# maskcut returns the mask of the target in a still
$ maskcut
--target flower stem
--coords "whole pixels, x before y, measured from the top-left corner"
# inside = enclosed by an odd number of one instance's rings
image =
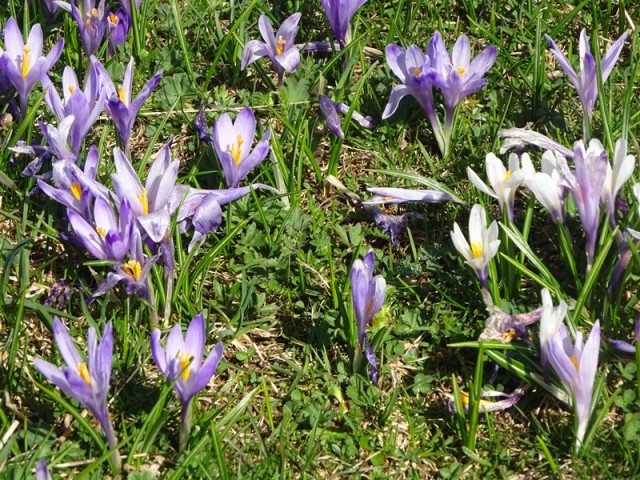
[[[114,475],[118,476],[121,470],[121,462],[119,452],[117,446],[117,440],[108,414],[107,412],[106,421],[102,426],[103,427],[109,448],[112,452],[111,456],[113,465]]]
[[[187,404],[183,406],[181,417],[181,424],[179,434],[179,452],[182,453],[184,452],[188,443],[192,423],[193,411],[192,407],[193,399],[190,399]]]
[[[357,343],[354,353],[352,372],[354,375],[358,373],[360,371],[363,358],[362,347],[359,342]]]

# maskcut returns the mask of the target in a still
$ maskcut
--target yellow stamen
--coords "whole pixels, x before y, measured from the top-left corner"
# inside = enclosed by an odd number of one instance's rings
[[[233,144],[232,144],[231,148],[230,153],[233,158],[236,165],[239,166],[241,162],[241,152],[242,154],[241,147],[244,142],[240,134],[237,137],[237,142]]]
[[[135,260],[131,260],[123,264],[122,268],[127,275],[136,281],[140,281],[141,277],[142,269],[141,264]]]
[[[118,25],[119,19],[115,14],[111,13],[109,17],[109,21],[114,25]]]
[[[479,243],[471,243],[471,247],[472,253],[473,258],[478,258],[483,257],[483,247],[482,243],[477,242]]]
[[[75,89],[73,85],[69,85],[68,88],[70,94],[74,94],[73,93]]]
[[[457,73],[461,76],[463,76],[466,71],[466,68],[464,67],[458,67],[457,69]]]
[[[508,169],[505,174],[504,181],[505,179],[505,181],[510,179],[511,175],[510,169],[509,171]]]
[[[423,71],[419,68],[414,68],[413,72],[412,72],[415,77],[419,76],[422,72]]]
[[[30,70],[30,57],[31,49],[28,45],[24,45],[23,47],[22,66],[22,70],[21,74],[23,79],[27,77]]]
[[[91,378],[89,374],[87,366],[83,363],[79,363],[77,366],[77,371],[79,375],[87,384],[90,388],[92,385]]]
[[[92,19],[95,18],[97,19],[98,15],[98,11],[95,7],[88,12],[87,17],[85,24],[85,30],[89,30],[91,26]]]
[[[120,86],[118,89],[118,95],[121,101],[127,105],[128,105],[126,92],[124,86]]]
[[[104,228],[100,227],[96,227],[96,230],[99,235],[104,238],[106,237],[107,232]]]
[[[514,338],[516,334],[516,330],[512,328],[503,333],[502,336],[502,337],[506,342],[510,341]]]
[[[192,358],[192,357],[187,354],[182,354],[181,352],[180,357],[180,363],[182,371],[182,376],[181,374],[183,381],[184,381],[188,380],[190,373],[189,365],[190,365]]]
[[[284,52],[284,48],[286,44],[286,40],[281,36],[279,36],[277,43],[276,50],[276,54],[279,55],[283,53]]]
[[[80,184],[76,182],[72,182],[70,188],[73,195],[76,200],[80,200],[82,192],[82,188]]]
[[[578,372],[580,368],[580,367],[576,356],[574,355],[573,354],[570,358],[570,360],[576,369]]]
[[[146,188],[143,188],[143,192],[142,194],[138,196],[138,201],[139,200],[142,206],[143,210],[143,214],[146,215],[149,213],[149,205]]]

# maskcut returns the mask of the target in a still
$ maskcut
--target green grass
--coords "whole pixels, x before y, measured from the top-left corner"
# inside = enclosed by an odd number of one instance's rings
[[[302,56],[300,68],[278,89],[269,62],[263,59],[240,72],[242,47],[259,36],[256,20],[265,12],[276,25],[296,10],[303,12],[297,43],[333,38],[318,1],[234,2],[143,0],[134,34],[107,67],[118,79],[132,54],[136,59],[135,93],[159,67],[165,70],[162,82],[140,113],[132,134],[134,167],[144,173],[161,145],[174,134],[173,158],[180,159],[179,183],[206,188],[223,188],[223,175],[212,148],[202,145],[191,125],[200,106],[206,104],[209,124],[225,112],[251,106],[264,130],[272,128],[271,156],[247,178],[287,192],[281,197],[259,191],[225,207],[223,224],[193,256],[185,252],[190,238],[172,229],[176,252],[176,274],[172,298],[167,298],[160,265],[151,272],[160,313],[170,301],[172,320],[159,326],[166,332],[176,321],[185,326],[199,311],[207,311],[207,353],[219,338],[224,344],[225,356],[209,386],[196,398],[194,426],[186,452],[178,454],[179,402],[153,362],[148,339],[153,328],[150,306],[119,288],[87,307],[84,301],[109,270],[59,238],[64,209],[33,190],[36,181],[19,175],[30,158],[9,152],[18,140],[41,141],[36,120],[52,122],[39,86],[33,92],[26,120],[0,131],[0,430],[0,478],[31,478],[38,458],[45,458],[55,478],[103,478],[110,473],[110,453],[97,423],[81,405],[48,383],[31,363],[37,356],[61,364],[51,331],[54,315],[62,318],[84,353],[87,327],[114,323],[115,349],[109,403],[127,478],[510,478],[635,478],[640,470],[640,383],[634,358],[617,354],[602,340],[603,385],[595,416],[601,418],[588,445],[575,454],[571,410],[540,387],[529,373],[539,371],[535,348],[520,341],[508,350],[472,343],[483,330],[486,314],[476,279],[452,246],[449,233],[455,220],[466,233],[469,206],[481,200],[499,221],[497,206],[467,181],[467,166],[484,176],[484,155],[500,150],[499,129],[527,124],[568,146],[583,135],[579,99],[550,54],[543,34],[550,34],[565,51],[577,52],[577,38],[583,26],[602,45],[629,28],[626,16],[640,22],[640,9],[632,2],[454,2],[368,1],[352,21],[354,42],[343,52]],[[601,317],[606,338],[629,338],[637,315],[638,255],[634,249],[624,288],[607,297],[606,283],[617,257],[613,232],[604,230],[593,274],[584,276],[584,244],[576,212],[570,212],[568,225],[572,235],[562,246],[546,211],[518,194],[515,225],[500,228],[505,248],[496,265],[495,287],[505,309],[523,313],[539,306],[542,286],[578,305],[570,314],[572,326],[586,332]],[[424,46],[437,28],[450,48],[460,33],[469,36],[474,54],[495,43],[500,51],[485,88],[463,101],[449,157],[443,161],[426,117],[413,99],[405,99],[389,121],[379,120],[392,87],[398,83],[383,59],[387,43]],[[349,189],[366,197],[365,186],[420,186],[410,177],[425,176],[455,191],[468,205],[446,204],[395,208],[423,213],[426,220],[412,220],[396,247],[375,226],[371,217],[323,180],[328,173],[337,176]],[[599,97],[591,133],[610,149],[624,132],[632,154],[639,156],[637,134],[640,130],[637,65],[640,42],[635,31]],[[370,247],[376,251],[376,269],[387,281],[387,300],[368,331],[379,365],[379,385],[371,386],[364,368],[353,375],[349,269]],[[47,47],[64,34],[66,47],[51,76],[58,87],[64,65],[87,68],[79,42],[72,40],[76,27],[61,11],[50,25],[39,2],[10,1],[0,8],[0,25],[13,14],[19,23],[43,23]],[[345,120],[343,141],[329,134],[317,105],[318,92],[377,120],[374,131]],[[512,392],[523,379],[534,384],[514,409],[483,414],[474,400],[484,388]],[[116,139],[113,125],[104,113],[89,136],[101,151],[99,179],[109,185]],[[44,305],[54,280],[70,281],[71,301],[61,309]],[[440,392],[471,392],[470,413],[450,414]],[[633,199],[630,226],[638,222]],[[569,242],[576,256],[567,265]],[[623,192],[630,199],[632,179]]]

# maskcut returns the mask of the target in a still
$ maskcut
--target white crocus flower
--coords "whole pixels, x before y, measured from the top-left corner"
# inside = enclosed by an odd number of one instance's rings
[[[487,229],[486,222],[486,214],[484,209],[480,204],[475,204],[472,209],[469,220],[469,243],[466,239],[457,223],[454,223],[453,230],[450,234],[455,247],[458,251],[464,257],[467,264],[474,270],[484,289],[488,291],[488,285],[487,281],[488,273],[487,265],[496,254],[500,243],[498,239],[498,225],[494,220]]]
[[[516,190],[526,179],[535,173],[534,167],[528,154],[524,153],[521,159],[514,153],[510,154],[508,161],[508,168],[505,167],[500,159],[493,153],[486,154],[486,169],[489,185],[483,182],[480,178],[471,168],[467,168],[467,173],[470,181],[482,192],[498,200],[501,211],[504,213],[505,203],[509,219],[513,222],[513,210]]]
[[[549,211],[556,222],[564,223],[564,199],[566,195],[566,187],[559,166],[559,161],[567,162],[560,154],[547,150],[542,157],[542,171],[534,173],[533,175],[526,179],[526,185],[540,203]]]
[[[610,216],[611,225],[615,225],[615,204],[617,195],[620,189],[632,175],[635,168],[635,157],[632,155],[627,155],[627,145],[625,139],[620,139],[616,142],[613,162],[613,166],[607,162],[607,168],[605,180],[603,185],[601,198],[602,202],[607,204],[607,208]]]

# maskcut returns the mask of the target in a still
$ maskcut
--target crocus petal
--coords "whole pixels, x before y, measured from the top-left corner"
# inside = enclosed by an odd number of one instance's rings
[[[219,363],[223,357],[223,346],[222,342],[218,342],[198,371],[194,375],[194,377],[189,386],[189,393],[193,395],[205,388],[208,384],[213,376],[217,368]]]
[[[265,43],[261,42],[257,40],[250,40],[245,46],[242,53],[241,70],[244,70],[251,64],[255,61],[264,56],[268,56],[269,52]]]
[[[405,85],[397,85],[392,89],[387,105],[386,105],[382,115],[382,119],[385,119],[391,116],[397,109],[402,98],[410,93],[408,89]]]

